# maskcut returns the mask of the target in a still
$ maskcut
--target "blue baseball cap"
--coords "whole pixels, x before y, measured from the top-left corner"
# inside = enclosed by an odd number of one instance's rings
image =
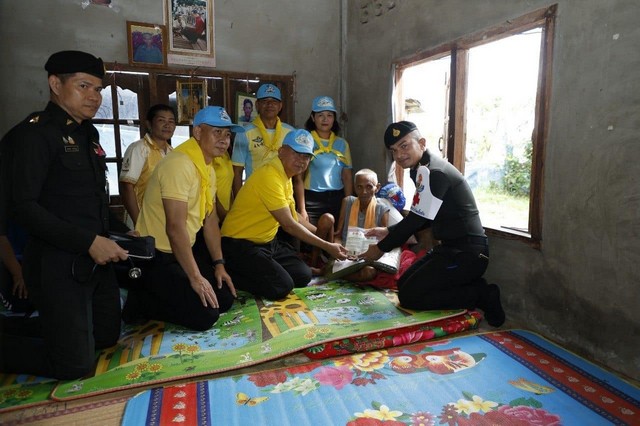
[[[296,129],[289,132],[285,137],[283,141],[283,146],[286,145],[292,148],[295,152],[305,154],[311,154],[315,159],[315,155],[313,153],[314,142],[313,138],[310,133],[306,130],[302,129]]]
[[[194,118],[193,123],[194,126],[205,124],[215,127],[225,128],[229,128],[230,131],[238,133],[244,133],[245,129],[242,126],[232,123],[231,118],[223,107],[217,106],[207,106],[197,112]]]
[[[259,87],[256,96],[258,100],[266,98],[273,98],[281,102],[281,93],[279,89],[275,85],[271,84],[264,84]]]
[[[332,111],[337,114],[337,112],[334,101],[331,97],[325,96],[319,96],[314,99],[312,103],[312,112]]]

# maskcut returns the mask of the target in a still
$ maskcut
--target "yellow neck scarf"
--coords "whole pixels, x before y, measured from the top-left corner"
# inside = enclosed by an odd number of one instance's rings
[[[333,145],[335,141],[336,137],[335,133],[331,132],[328,144],[326,147],[322,141],[323,141],[315,130],[310,132],[316,144],[317,148],[314,152],[315,156],[322,154],[329,153],[333,152],[338,158],[344,158],[344,155],[340,152],[333,149]]]
[[[213,211],[213,196],[210,185],[211,185],[210,179],[212,167],[212,164],[208,165],[205,162],[204,156],[200,147],[196,139],[192,137],[174,149],[174,151],[186,154],[193,162],[200,176],[200,215],[203,224],[205,218]]]
[[[259,115],[254,119],[253,123],[259,130],[263,139],[264,145],[267,149],[265,156],[272,151],[276,151],[281,147],[282,125],[281,121],[278,116],[276,119],[275,133],[271,134],[268,132]]]
[[[373,196],[367,208],[365,214],[364,229],[368,229],[376,227],[376,215],[375,213],[377,201],[375,196]],[[360,200],[356,198],[354,202],[351,207],[348,226],[358,226],[358,217],[360,209]]]

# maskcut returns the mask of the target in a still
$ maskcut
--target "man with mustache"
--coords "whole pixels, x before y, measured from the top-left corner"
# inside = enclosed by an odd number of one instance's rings
[[[33,113],[9,132],[5,139],[2,158],[3,186],[6,191],[3,209],[10,208],[14,218],[29,234],[24,254],[23,271],[29,294],[39,312],[39,326],[29,338],[5,325],[0,345],[0,371],[7,373],[25,373],[62,379],[76,379],[92,372],[95,364],[95,350],[112,346],[120,335],[120,297],[112,263],[127,259],[127,252],[106,237],[109,230],[127,232],[126,226],[111,218],[106,183],[106,154],[99,142],[99,134],[91,121],[101,104],[105,69],[101,59],[82,51],[63,51],[52,54],[46,63],[50,100],[44,111]]]

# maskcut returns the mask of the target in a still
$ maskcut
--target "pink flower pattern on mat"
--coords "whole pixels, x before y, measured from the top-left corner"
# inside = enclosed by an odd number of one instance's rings
[[[415,342],[418,342],[431,339],[435,337],[435,332],[430,329],[428,330],[424,330],[412,332],[409,332],[393,337],[393,346],[399,346]]]
[[[550,413],[542,409],[525,406],[513,406],[504,405],[498,408],[498,411],[507,415],[513,420],[515,418],[526,421],[530,425],[553,426],[562,424],[559,416]]]
[[[322,384],[332,386],[339,390],[348,384],[350,384],[353,379],[354,373],[348,366],[341,366],[339,367],[322,367],[318,373],[313,376],[316,379]]]

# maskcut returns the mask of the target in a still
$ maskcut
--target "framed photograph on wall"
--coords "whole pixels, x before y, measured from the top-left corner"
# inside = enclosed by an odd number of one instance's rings
[[[191,124],[196,113],[207,105],[207,89],[205,81],[178,81],[177,84],[176,92],[178,115],[178,124]]]
[[[251,123],[256,116],[258,115],[255,106],[256,101],[256,97],[250,94],[242,92],[236,92],[236,119],[238,124],[243,125],[247,123]]]
[[[167,34],[165,25],[127,21],[128,60],[130,65],[136,65],[150,67],[167,68]]]
[[[165,24],[170,31],[169,38],[167,59],[169,64],[189,65],[207,67],[215,67],[213,0],[164,0],[165,5],[164,10]]]

